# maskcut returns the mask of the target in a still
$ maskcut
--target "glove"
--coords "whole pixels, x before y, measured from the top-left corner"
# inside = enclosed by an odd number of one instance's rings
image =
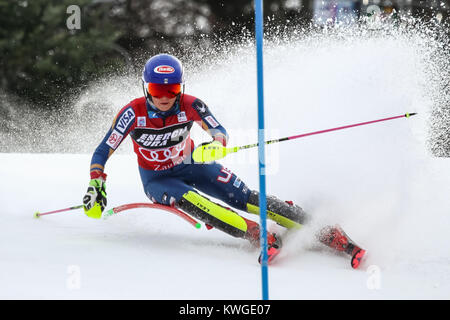
[[[107,204],[105,178],[106,180],[106,174],[101,173],[98,178],[92,179],[90,181],[89,186],[85,195],[83,198],[84,210],[85,214],[89,217],[97,219],[101,218],[103,210],[104,210]]]
[[[194,161],[203,163],[204,162],[212,162],[221,159],[226,156],[227,152],[226,148],[225,148],[220,141],[214,140],[215,141],[200,144],[193,152],[192,156]]]

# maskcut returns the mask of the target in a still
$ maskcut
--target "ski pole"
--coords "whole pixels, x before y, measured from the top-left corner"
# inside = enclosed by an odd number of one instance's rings
[[[103,214],[103,219],[106,219],[111,216],[123,211],[138,208],[147,208],[164,210],[172,213],[180,217],[189,223],[197,229],[201,228],[201,224],[191,217],[182,211],[176,208],[165,205],[148,203],[131,203],[115,207],[110,209]],[[34,215],[35,218],[38,218],[43,215],[53,214],[72,210],[84,207],[83,205],[75,206],[63,209],[41,213],[37,211]]]
[[[401,115],[385,118],[369,121],[347,125],[333,128],[316,131],[292,136],[271,140],[265,142],[265,144],[269,144],[291,140],[319,134],[361,126],[375,123],[385,121],[397,119],[402,118],[408,118],[418,113],[407,113]],[[196,148],[193,153],[193,160],[196,162],[209,162],[221,159],[225,157],[226,155],[237,152],[240,150],[256,147],[260,144],[259,143],[252,144],[236,147],[229,148],[223,147],[221,150],[220,148],[215,152],[208,153],[204,151],[203,147]]]
[[[82,205],[76,205],[78,206],[73,206],[68,208],[52,211],[40,213],[41,212],[35,212],[34,215],[35,218],[39,218],[41,216],[45,215],[58,213],[72,210],[81,208],[84,206]]]

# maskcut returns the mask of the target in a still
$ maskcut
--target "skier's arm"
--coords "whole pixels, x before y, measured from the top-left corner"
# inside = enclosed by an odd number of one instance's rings
[[[194,112],[194,116],[195,122],[201,126],[203,130],[205,130],[212,137],[214,141],[218,141],[225,147],[228,141],[228,135],[226,130],[217,120],[212,114],[207,106],[204,102],[197,98],[192,104],[192,108]]]
[[[109,158],[119,146],[129,133],[134,123],[135,115],[133,108],[131,106],[127,106],[120,111],[114,119],[112,126],[94,152],[91,161],[90,171],[91,179],[95,179],[103,175],[105,164]]]
[[[83,200],[85,214],[90,217],[98,219],[101,218],[103,211],[107,205],[105,179],[106,181],[106,175],[104,172],[104,167],[108,159],[131,130],[134,124],[135,114],[132,106],[127,106],[121,110],[115,118],[111,127],[102,141],[96,149],[91,160],[90,175],[91,179],[86,193]]]

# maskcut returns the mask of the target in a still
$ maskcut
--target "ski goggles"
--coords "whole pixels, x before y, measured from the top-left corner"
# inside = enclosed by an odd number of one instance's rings
[[[181,93],[181,84],[177,83],[178,84],[166,84],[148,83],[143,84],[145,85],[147,91],[152,97],[159,98],[166,97],[170,98],[174,98],[179,94]]]

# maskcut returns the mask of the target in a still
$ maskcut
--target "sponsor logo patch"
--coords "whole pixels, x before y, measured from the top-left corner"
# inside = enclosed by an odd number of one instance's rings
[[[178,120],[178,122],[183,122],[187,121],[187,119],[186,115],[184,111],[181,112],[177,114]]]
[[[208,108],[205,104],[204,102],[199,99],[197,99],[193,102],[192,107],[202,116],[209,115],[210,113]]]
[[[129,124],[134,121],[135,117],[135,114],[132,108],[130,106],[128,109],[127,108],[117,122],[116,125],[117,130],[123,133],[125,132]]]
[[[214,128],[215,128],[219,126],[219,123],[211,116],[207,116],[206,118],[205,116],[205,120]]]
[[[149,118],[158,118],[158,114],[157,113],[152,111],[148,111],[148,114]]]
[[[123,139],[123,135],[118,132],[118,131],[114,129],[107,140],[106,144],[115,150]]]
[[[153,149],[168,148],[174,146],[179,143],[185,140],[189,136],[189,132],[194,122],[190,121],[166,127],[160,129],[146,128],[137,128],[132,131],[131,135],[134,141],[140,146],[147,149]]]
[[[146,125],[146,117],[138,117],[137,120],[137,126],[141,127],[145,127]]]
[[[241,184],[242,181],[238,178],[237,177],[233,183],[233,186],[237,188],[239,188]]]
[[[184,161],[185,156],[183,152],[186,146],[186,142],[185,141],[174,146],[169,148],[157,149],[148,149],[139,147],[139,152],[142,157],[148,161],[153,162],[153,164],[158,163],[154,168],[154,170],[165,170],[179,164]]]
[[[161,65],[154,68],[154,72],[160,74],[170,74],[175,72],[175,69],[173,67],[166,65]]]

